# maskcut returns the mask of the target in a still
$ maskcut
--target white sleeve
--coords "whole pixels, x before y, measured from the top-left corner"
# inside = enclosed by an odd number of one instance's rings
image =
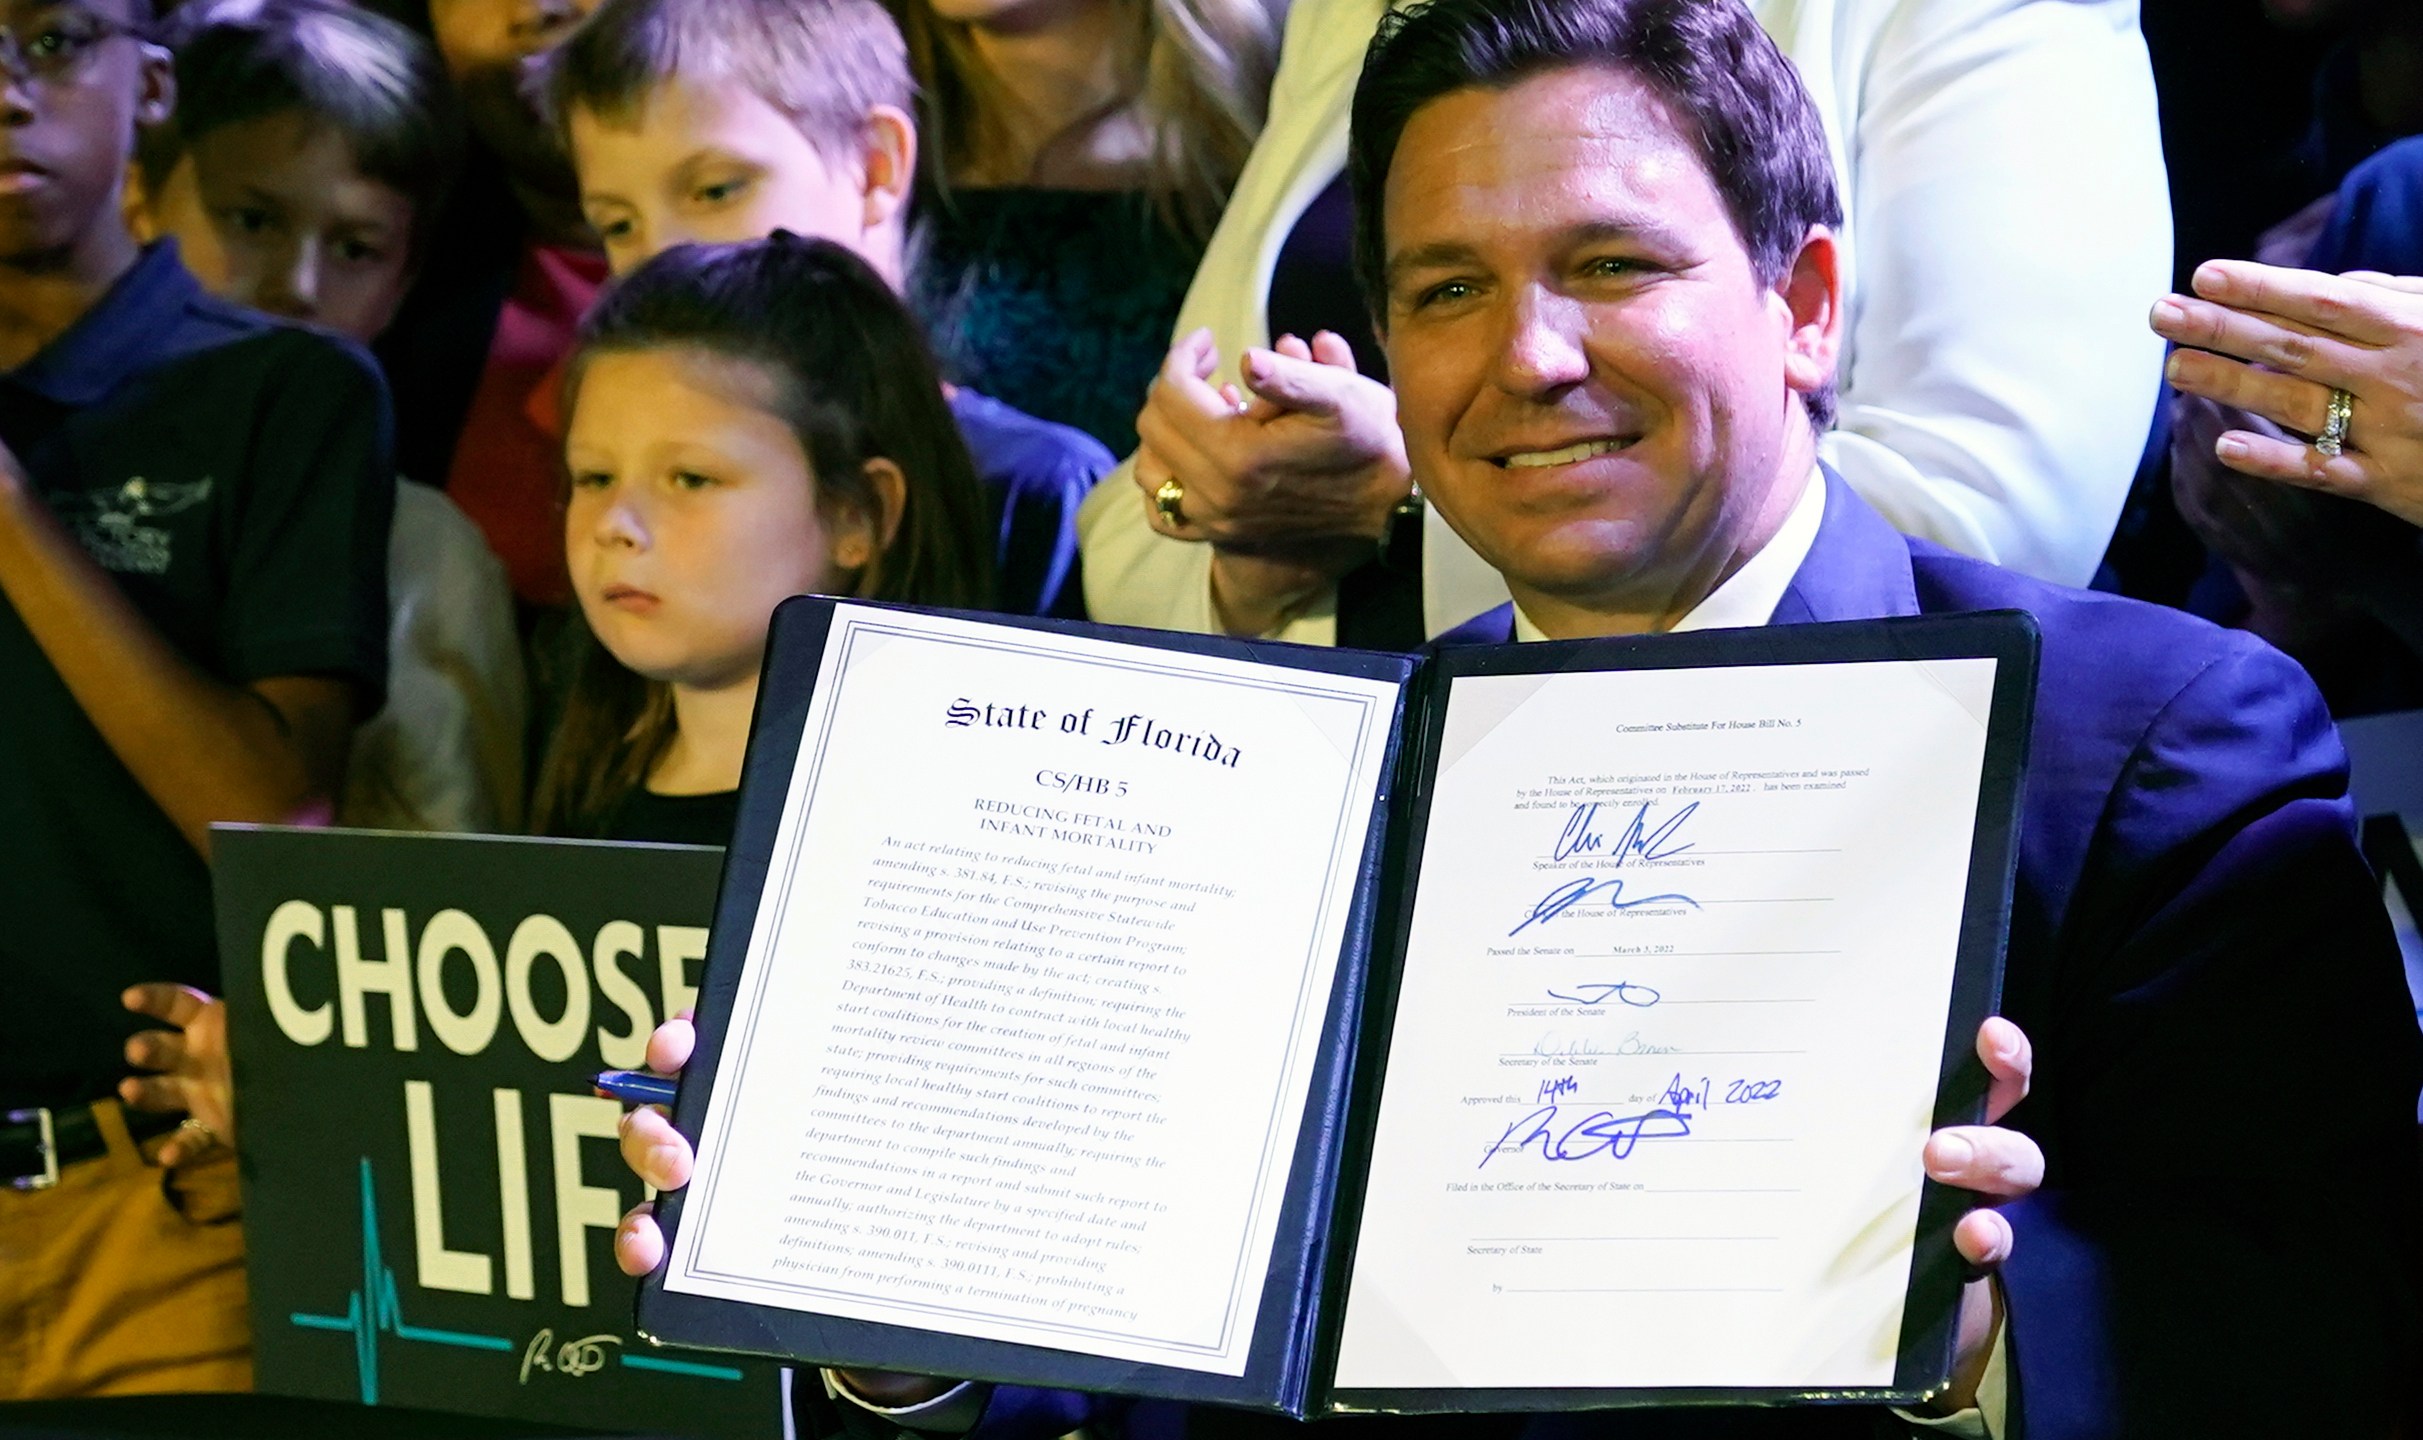
[[[1211,546],[1167,537],[1152,529],[1143,512],[1146,502],[1133,481],[1134,458],[1130,457],[1094,488],[1079,511],[1079,530],[1088,617],[1108,623],[1208,634],[1221,632],[1210,593]],[[1335,587],[1269,637],[1304,644],[1335,644]]]
[[[1209,594],[1210,549],[1207,545],[1176,540],[1154,531],[1145,513],[1146,499],[1135,485],[1135,457],[1130,455],[1092,489],[1079,509],[1078,526],[1087,616],[1100,622],[1207,634],[1217,630]]]
[[[358,729],[349,759],[341,822],[360,827],[461,832],[512,832],[521,827],[527,688],[510,591],[503,568],[477,529],[443,493],[410,481],[399,481],[390,544],[390,674],[386,703]]]
[[[2161,342],[2148,329],[2145,312],[2169,282],[2171,234],[2154,90],[2134,0],[1900,0],[1850,74],[1830,79],[1857,87],[1845,199],[1856,256],[1838,428],[1823,452],[1855,489],[1901,530],[2059,583],[2084,584],[2097,570],[2147,436],[2160,381]]]
[[[1268,118],[1203,256],[1174,328],[1174,338],[1208,327],[1220,349],[1221,368],[1214,380],[1233,379],[1243,350],[1268,343],[1266,312],[1270,279],[1279,251],[1306,206],[1344,169],[1348,109],[1366,44],[1387,8],[1386,0],[1296,0],[1290,8]],[[1130,456],[1094,489],[1079,513],[1079,533],[1088,614],[1103,622],[1208,633],[1217,630],[1209,595],[1210,552],[1206,545],[1163,537],[1148,522]],[[1280,631],[1282,639],[1330,644],[1335,623],[1326,604]]]

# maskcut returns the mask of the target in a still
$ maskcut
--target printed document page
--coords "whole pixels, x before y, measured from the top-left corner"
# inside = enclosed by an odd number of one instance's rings
[[[1995,661],[1970,659],[1461,678],[1452,683],[1335,1382],[1353,1388],[1854,1387],[1892,1382],[1970,860]]]
[[[665,1283],[670,1290],[1229,1375],[1242,1375],[1390,736],[1396,685],[847,605],[836,608]]]

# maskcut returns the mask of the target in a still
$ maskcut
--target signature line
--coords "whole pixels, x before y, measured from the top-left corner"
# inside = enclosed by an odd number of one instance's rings
[[[1775,1242],[1780,1236],[1734,1236],[1712,1235],[1704,1236],[1640,1235],[1634,1236],[1493,1237],[1476,1237],[1467,1243],[1591,1243],[1602,1242]]]
[[[1565,1294],[1578,1293],[1783,1293],[1783,1287],[1551,1287],[1547,1288],[1509,1287],[1504,1293]]]
[[[624,1354],[618,1357],[622,1365],[628,1368],[719,1379],[738,1380],[743,1379],[743,1372],[735,1368],[659,1359],[653,1357]]]

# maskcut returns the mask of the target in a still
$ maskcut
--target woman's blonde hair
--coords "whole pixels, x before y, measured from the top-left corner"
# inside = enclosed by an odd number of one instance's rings
[[[1264,123],[1288,0],[1112,0],[1132,16],[1127,66],[1141,81],[1132,101],[1152,136],[1148,187],[1168,224],[1197,239],[1207,239]],[[982,154],[993,141],[987,119],[992,81],[975,50],[967,25],[940,20],[923,0],[888,0],[905,32],[913,69],[926,98],[926,123],[935,181],[951,162]]]

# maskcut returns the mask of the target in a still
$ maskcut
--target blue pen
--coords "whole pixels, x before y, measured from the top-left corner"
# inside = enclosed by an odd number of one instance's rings
[[[595,1087],[618,1100],[634,1104],[671,1104],[675,1100],[677,1083],[675,1079],[642,1072],[617,1070],[600,1073],[593,1077]]]

